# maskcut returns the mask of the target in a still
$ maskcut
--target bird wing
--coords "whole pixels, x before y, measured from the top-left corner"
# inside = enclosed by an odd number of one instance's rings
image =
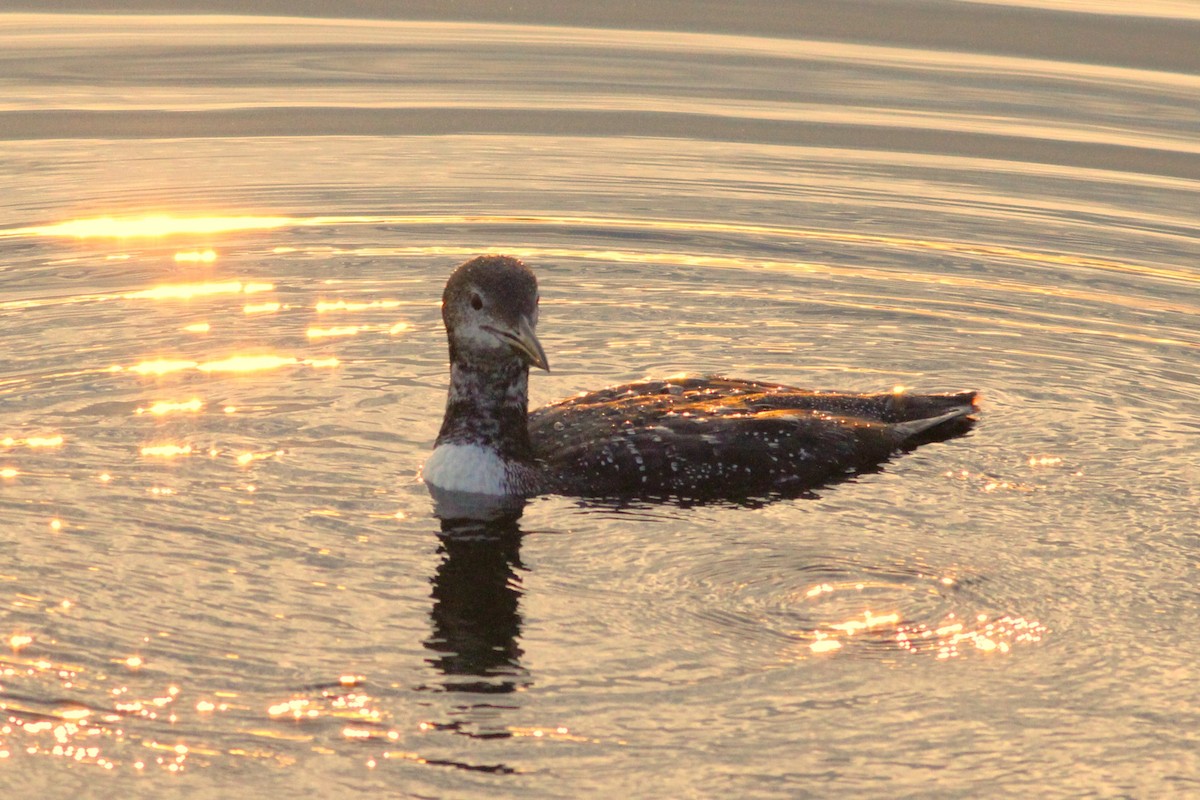
[[[859,394],[808,391],[782,385],[714,377],[696,378],[681,377],[616,386],[579,396],[539,409],[530,415],[529,426],[534,453],[548,475],[561,483],[564,492],[604,495],[680,496],[694,498],[753,496],[808,489],[875,466],[916,436],[936,439],[936,429],[963,418],[974,409],[974,392],[949,395]]]

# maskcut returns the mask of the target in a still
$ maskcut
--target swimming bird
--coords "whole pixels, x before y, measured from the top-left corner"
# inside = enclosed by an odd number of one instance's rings
[[[586,497],[688,499],[696,500],[794,495],[875,467],[896,452],[969,430],[978,399],[974,391],[945,394],[878,393],[860,394],[805,390],[778,384],[718,377],[674,377],[626,384],[582,394],[528,413],[529,367],[549,370],[548,358],[536,334],[540,290],[533,272],[517,258],[486,254],[463,263],[450,276],[442,298],[442,314],[449,342],[450,382],[444,419],[433,450],[421,472],[432,490],[517,498],[549,493]]]

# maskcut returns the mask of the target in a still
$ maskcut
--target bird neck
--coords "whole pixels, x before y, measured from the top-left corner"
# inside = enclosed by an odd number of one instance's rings
[[[449,388],[445,416],[435,446],[446,444],[470,444],[493,450],[505,461],[532,463],[533,457],[528,428],[528,365],[516,358],[497,363],[454,358],[451,363]]]

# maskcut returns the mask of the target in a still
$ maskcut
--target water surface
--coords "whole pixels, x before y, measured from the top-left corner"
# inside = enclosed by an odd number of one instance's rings
[[[855,3],[727,8],[699,4],[696,16],[519,2],[509,12],[416,5],[409,19],[0,13],[0,507],[4,516],[0,606],[0,784],[42,794],[227,796],[278,787],[303,796],[771,796],[993,794],[1162,796],[1200,792],[1197,483],[1200,248],[1200,65],[1195,4]],[[851,390],[980,388],[985,410],[970,436],[924,448],[817,496],[746,507],[606,506],[542,497],[488,537],[446,536],[417,473],[439,426],[447,372],[438,305],[445,278],[459,261],[489,250],[522,256],[540,275],[541,334],[555,372],[532,379],[535,405],[606,384],[689,370]]]

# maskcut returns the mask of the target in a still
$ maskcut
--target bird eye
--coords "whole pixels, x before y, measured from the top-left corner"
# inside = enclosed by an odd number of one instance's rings
[[[483,307],[483,301],[479,294],[473,294],[471,298],[471,305],[473,309],[477,310],[481,310]]]

